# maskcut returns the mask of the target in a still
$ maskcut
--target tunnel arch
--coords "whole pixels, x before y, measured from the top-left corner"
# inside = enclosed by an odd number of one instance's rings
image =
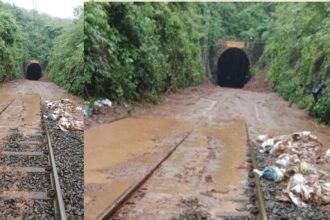
[[[217,67],[217,84],[223,87],[242,88],[245,84],[250,78],[250,74],[249,70],[250,64],[249,58],[243,50],[238,48],[227,48],[221,55],[218,60]]]
[[[41,78],[42,74],[42,69],[40,64],[36,62],[31,62],[33,63],[29,63],[27,66],[25,75],[27,79],[32,80],[39,80]]]

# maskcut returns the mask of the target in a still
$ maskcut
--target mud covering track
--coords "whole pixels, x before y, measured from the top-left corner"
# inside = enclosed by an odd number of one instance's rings
[[[116,214],[112,219],[156,219],[184,219],[190,216],[200,216],[201,218],[218,219],[222,216],[240,212],[241,216],[246,215],[249,205],[244,192],[246,185],[247,173],[244,153],[246,149],[244,142],[245,138],[244,123],[248,125],[250,138],[255,139],[258,134],[264,134],[277,135],[302,130],[309,130],[316,134],[326,146],[330,144],[330,131],[328,127],[318,125],[303,111],[292,105],[292,107],[275,93],[265,89],[252,89],[246,90],[225,88],[207,84],[194,88],[190,88],[164,98],[163,104],[151,107],[137,107],[130,117],[141,119],[133,127],[127,120],[119,121],[106,125],[97,125],[89,131],[85,131],[85,139],[90,132],[90,139],[96,137],[98,141],[107,140],[106,136],[112,135],[115,139],[134,132],[137,137],[142,137],[144,126],[150,126],[144,120],[152,118],[152,120],[173,120],[176,124],[188,123],[193,126],[194,130],[188,140],[184,142],[145,184],[128,201]],[[115,148],[130,156],[118,158],[116,164],[109,164],[97,170],[101,176],[98,183],[85,182],[85,210],[86,216],[94,210],[98,200],[103,200],[103,205],[108,201],[108,205],[130,186],[124,184],[127,180],[134,181],[131,177],[142,175],[145,170],[151,168],[152,163],[148,163],[147,156],[165,148],[159,143],[165,142],[172,145],[179,141],[169,137],[166,132],[158,131],[156,137],[144,141],[150,144],[151,148],[142,148],[140,143],[123,138],[121,143],[104,145],[95,154],[110,162],[115,158],[109,153],[104,153],[103,148]],[[112,188],[113,197],[109,199],[104,196],[110,191],[109,184],[117,184],[121,188]],[[96,148],[101,145],[87,140],[85,150]],[[102,130],[97,137],[91,133],[94,129]],[[106,130],[106,127],[117,127],[116,132],[110,129]],[[88,170],[89,164],[87,160],[84,169]],[[121,144],[126,144],[127,148],[120,148]],[[136,148],[141,150],[137,155]],[[87,172],[85,178],[90,179]],[[93,216],[85,219],[93,219]],[[154,123],[155,128],[159,127]],[[180,139],[180,135],[175,136]]]
[[[32,81],[21,79],[0,85],[0,193],[1,197],[0,202],[0,219],[52,219],[54,215],[52,200],[48,200],[52,195],[47,167],[47,152],[43,138],[43,133],[41,123],[41,105],[46,100],[55,100],[69,98],[75,103],[80,104],[84,101],[81,98],[72,96],[51,82],[39,81]],[[83,183],[82,178],[83,156],[83,145],[81,139],[69,134],[64,135],[57,129],[51,137],[52,140],[55,136],[54,144],[57,166],[60,167],[59,173],[63,174],[61,181],[65,186],[71,185],[69,189],[63,188],[66,204],[71,203],[65,207],[70,219],[83,219],[82,195]],[[7,194],[3,191],[15,192],[11,196],[17,191],[18,198],[8,200]],[[16,167],[26,167],[29,169],[19,169],[16,173]],[[68,171],[69,167],[71,169],[79,169],[74,172]],[[24,191],[34,192],[31,194],[24,194]],[[75,185],[73,186],[66,182],[71,182]],[[60,135],[60,139],[55,137]],[[70,206],[72,201],[74,205]]]

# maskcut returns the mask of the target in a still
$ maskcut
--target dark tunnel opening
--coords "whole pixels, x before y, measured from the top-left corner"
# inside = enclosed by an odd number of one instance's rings
[[[41,66],[37,63],[32,63],[28,65],[26,72],[26,78],[30,80],[39,80],[41,78],[42,74],[42,70]]]
[[[245,84],[250,78],[250,74],[249,69],[250,63],[248,58],[244,51],[240,49],[236,48],[230,48],[222,53],[218,61],[217,68],[217,84],[223,87],[242,88]]]

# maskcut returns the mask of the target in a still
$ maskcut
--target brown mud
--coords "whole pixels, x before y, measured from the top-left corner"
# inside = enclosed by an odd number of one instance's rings
[[[22,79],[0,84],[0,156],[2,156],[3,148],[15,142],[15,146],[17,147],[19,141],[24,139],[28,140],[31,137],[40,135],[42,133],[41,120],[41,105],[47,100],[55,100],[69,98],[74,102],[81,105],[84,99],[73,96],[44,77],[43,81],[33,81]],[[10,174],[13,187],[9,188],[11,195],[14,195],[17,190],[16,184],[20,185],[28,184],[30,183],[22,183],[22,178],[27,177],[27,171],[23,171]],[[23,207],[15,207],[10,210],[5,206],[6,212],[1,212],[9,219],[13,219],[9,216],[6,216],[9,212],[22,210],[27,207],[23,204],[33,203],[33,200],[28,196],[29,194],[18,191],[18,194],[24,202],[20,203]],[[35,149],[38,145],[28,144],[23,149],[28,151]],[[0,169],[0,175],[7,172],[5,168],[12,168],[1,164]],[[36,207],[31,211],[37,216],[38,212]],[[2,201],[0,209],[4,207],[5,202]],[[40,209],[43,213],[47,212],[47,210]],[[39,185],[43,181],[39,178]],[[32,159],[28,162],[38,161]],[[5,179],[5,184],[11,183],[10,181],[7,183]],[[14,219],[21,219],[19,216]]]
[[[83,103],[83,99],[69,94],[69,93],[48,80],[42,81],[34,81],[22,79],[18,79],[10,82],[0,84],[0,140],[10,134],[10,130],[17,128],[22,135],[30,135],[41,130],[40,124],[41,114],[40,116],[41,108],[41,103],[47,100],[55,100],[67,98],[80,105]]]
[[[116,139],[129,134],[144,137],[144,127],[150,119],[156,122],[153,126],[158,132],[154,133],[160,142],[164,141],[173,146],[177,139],[168,136],[166,131],[158,129],[157,120],[172,120],[174,124],[187,123],[193,125],[193,132],[160,168],[115,216],[121,219],[159,219],[177,218],[184,210],[182,201],[197,201],[201,212],[214,219],[223,211],[246,211],[241,203],[228,198],[240,198],[243,194],[247,171],[245,162],[246,140],[245,126],[248,125],[249,135],[253,140],[259,134],[279,135],[304,130],[312,131],[326,146],[330,146],[330,127],[319,125],[302,110],[293,105],[291,106],[277,94],[271,91],[267,85],[259,80],[264,81],[265,77],[260,77],[242,89],[223,88],[207,83],[200,86],[186,89],[171,95],[165,96],[162,104],[155,106],[146,106],[136,105],[127,120],[114,122],[109,125],[100,125],[126,114],[126,109],[120,109],[116,114],[112,113],[118,110],[112,110],[107,114],[90,119],[89,126],[93,128],[85,131],[85,138],[95,141],[94,134],[90,133],[96,129],[103,131],[97,134],[97,141],[105,141],[107,145],[100,143],[96,145],[91,141],[86,141],[85,150],[90,149],[97,148],[98,152],[94,157],[100,156],[109,161],[106,168],[102,167],[98,170],[103,174],[96,178],[94,173],[85,173],[85,177],[91,184],[85,182],[85,211],[87,219],[95,218],[95,212],[89,216],[97,206],[98,199],[103,206],[110,205],[132,182],[136,181],[135,174],[142,174],[140,170],[152,169],[152,163],[141,162],[129,152],[136,152],[136,148],[141,149],[138,155],[149,155],[154,153],[153,149],[170,149],[150,142],[141,148],[141,144],[126,138],[121,139],[120,143],[113,144],[109,143],[109,137]],[[119,155],[131,155],[118,158],[104,148],[112,148],[122,151]],[[126,121],[132,120],[130,116],[140,118],[139,124],[133,126]],[[85,171],[93,164],[86,160]],[[109,188],[115,184],[120,187]],[[108,127],[117,127],[115,131]],[[111,170],[111,175],[104,170]],[[118,127],[118,122],[124,125]],[[174,127],[169,130],[177,131]],[[116,161],[116,165],[109,162]]]

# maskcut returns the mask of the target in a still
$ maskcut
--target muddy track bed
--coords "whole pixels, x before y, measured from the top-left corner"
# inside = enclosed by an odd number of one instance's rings
[[[2,144],[1,148],[4,150],[0,153],[0,219],[54,219],[55,214],[54,189],[51,180],[51,168],[48,158],[48,151],[47,145],[42,135],[24,137],[16,130],[12,130],[12,134],[2,140]],[[37,149],[32,146],[37,145]]]
[[[5,151],[18,152],[29,151],[33,152],[34,151],[38,152],[42,151],[47,152],[47,149],[41,139],[41,138],[43,134],[30,136],[26,138],[23,138],[22,134],[17,133],[17,130],[14,130],[12,135],[10,135],[10,136],[4,144],[3,142],[3,150]]]
[[[283,190],[283,186],[278,183],[265,180],[260,180],[261,188],[263,192],[264,196],[266,213],[269,220],[286,219],[292,219],[303,220],[307,219],[320,220],[328,220],[330,217],[330,213],[327,213],[320,208],[322,207],[315,205],[310,205],[305,208],[300,208],[296,206],[292,203],[278,201],[277,196],[281,195]],[[267,161],[272,159],[269,154],[261,153],[255,148],[254,150],[256,157],[258,168],[262,170],[263,168],[267,166]]]
[[[49,121],[44,121],[47,123],[54,152],[55,159],[59,177],[60,183],[62,190],[64,203],[66,212],[68,219],[84,219],[83,195],[84,189],[84,179],[83,170],[84,164],[83,159],[84,151],[83,136],[83,132],[79,131],[70,131],[64,132],[57,127],[57,122]],[[48,113],[43,105],[43,115],[47,115]]]
[[[135,187],[131,187],[119,197],[117,201],[107,210],[103,216],[100,216],[96,219],[110,219],[114,220],[127,219],[154,219],[153,214],[142,212],[146,200],[150,203],[158,203],[151,207],[153,211],[157,211],[158,215],[157,219],[186,220],[221,219],[232,220],[242,220],[257,219],[259,214],[256,202],[256,195],[254,190],[255,184],[249,184],[248,178],[253,183],[254,179],[247,175],[245,183],[242,187],[243,191],[235,196],[231,194],[227,194],[228,191],[221,186],[214,188],[209,184],[213,182],[212,177],[208,172],[209,163],[201,164],[184,164],[183,167],[187,172],[183,171],[179,174],[174,174],[173,178],[178,180],[173,184],[189,185],[191,181],[195,183],[194,189],[197,193],[180,194],[180,189],[174,190],[174,194],[159,193],[158,188],[153,186],[155,179],[158,184],[166,187],[172,185],[164,179],[156,179],[162,178],[163,174],[170,167],[177,166],[177,164],[172,164],[179,153],[183,150],[191,138],[190,133],[175,146],[173,153],[173,158],[169,155],[162,159],[162,162],[152,169],[154,170],[143,178],[140,183],[136,183]],[[169,208],[164,210],[162,204],[170,201],[165,198],[160,204],[156,198],[159,196],[170,197],[176,197],[174,210]],[[206,160],[207,161],[218,158],[220,154],[215,152],[216,148],[209,147],[210,153]],[[230,210],[220,209],[215,214],[212,208],[214,206],[225,206],[230,207]],[[249,169],[250,159],[241,168],[246,169],[245,174]],[[194,149],[197,150],[196,155],[202,156],[205,151]],[[213,143],[210,136],[208,140],[216,145],[218,144],[214,139]],[[158,204],[163,208],[153,209],[153,207],[157,207]],[[202,188],[205,180],[206,182],[206,189]],[[220,199],[216,198],[219,194],[223,194]],[[215,204],[208,204],[204,201],[210,201]],[[192,171],[196,168],[198,175]],[[231,207],[234,203],[236,208]],[[194,178],[198,178],[195,182]]]

